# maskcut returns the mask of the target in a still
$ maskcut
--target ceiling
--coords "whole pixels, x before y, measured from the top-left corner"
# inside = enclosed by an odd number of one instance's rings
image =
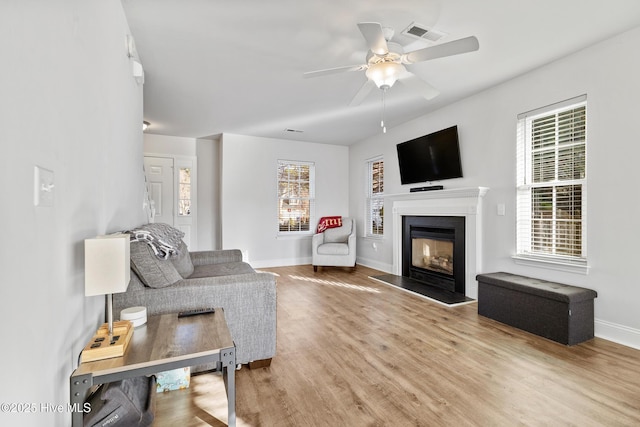
[[[428,101],[398,83],[386,92],[384,116],[387,127],[393,127],[632,28],[640,25],[640,0],[482,0],[268,0],[121,0],[145,73],[144,96],[144,118],[152,124],[146,133],[201,138],[227,133],[324,143],[348,145],[381,132],[382,90],[374,89],[357,107],[348,104],[366,80],[364,70],[304,79],[303,72],[366,63],[367,46],[356,23],[374,21],[395,29],[395,39],[408,51],[429,46],[429,42],[400,35],[401,31],[413,22],[446,34],[437,44],[473,35],[479,39],[479,51],[409,65],[407,69],[440,90],[440,96]]]

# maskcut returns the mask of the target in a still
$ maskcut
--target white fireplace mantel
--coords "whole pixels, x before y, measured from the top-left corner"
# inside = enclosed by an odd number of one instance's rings
[[[465,293],[469,298],[477,299],[477,282],[475,278],[482,267],[482,199],[490,188],[484,187],[454,189],[418,192],[391,196],[392,205],[393,245],[393,274],[402,275],[402,216],[452,216],[465,217]]]

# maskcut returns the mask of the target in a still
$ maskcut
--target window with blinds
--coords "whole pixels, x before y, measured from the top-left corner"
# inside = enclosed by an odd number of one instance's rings
[[[279,234],[306,233],[313,231],[311,224],[315,223],[314,212],[314,182],[315,168],[314,163],[293,161],[279,160],[277,173],[278,203],[278,226]]]
[[[517,195],[517,256],[537,257],[565,263],[586,264],[586,166],[587,136],[586,95],[527,113],[518,116],[518,172]]]
[[[383,236],[384,230],[384,162],[381,156],[367,161],[367,183],[366,206],[366,237],[379,237]]]

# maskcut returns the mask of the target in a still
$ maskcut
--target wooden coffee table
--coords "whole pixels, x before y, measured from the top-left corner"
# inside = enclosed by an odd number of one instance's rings
[[[72,410],[72,426],[81,426],[83,422],[83,403],[91,386],[139,376],[148,375],[168,370],[203,364],[214,363],[222,373],[226,388],[228,401],[228,426],[236,426],[235,401],[235,369],[236,363],[235,346],[225,321],[223,309],[217,308],[215,313],[178,318],[177,313],[153,316],[149,316],[146,324],[135,329],[133,336],[124,356],[80,364],[70,377],[70,399]]]

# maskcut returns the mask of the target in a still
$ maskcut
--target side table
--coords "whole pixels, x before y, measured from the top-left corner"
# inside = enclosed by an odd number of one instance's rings
[[[236,426],[235,401],[235,370],[236,364],[235,345],[227,326],[222,308],[216,308],[215,313],[179,318],[176,313],[161,315],[149,316],[146,324],[135,329],[132,339],[124,356],[80,364],[70,377],[70,398],[71,406],[79,411],[72,413],[72,426],[83,426],[83,415],[81,411],[89,389],[94,385],[190,366],[214,362],[222,372],[228,399],[228,426]]]

